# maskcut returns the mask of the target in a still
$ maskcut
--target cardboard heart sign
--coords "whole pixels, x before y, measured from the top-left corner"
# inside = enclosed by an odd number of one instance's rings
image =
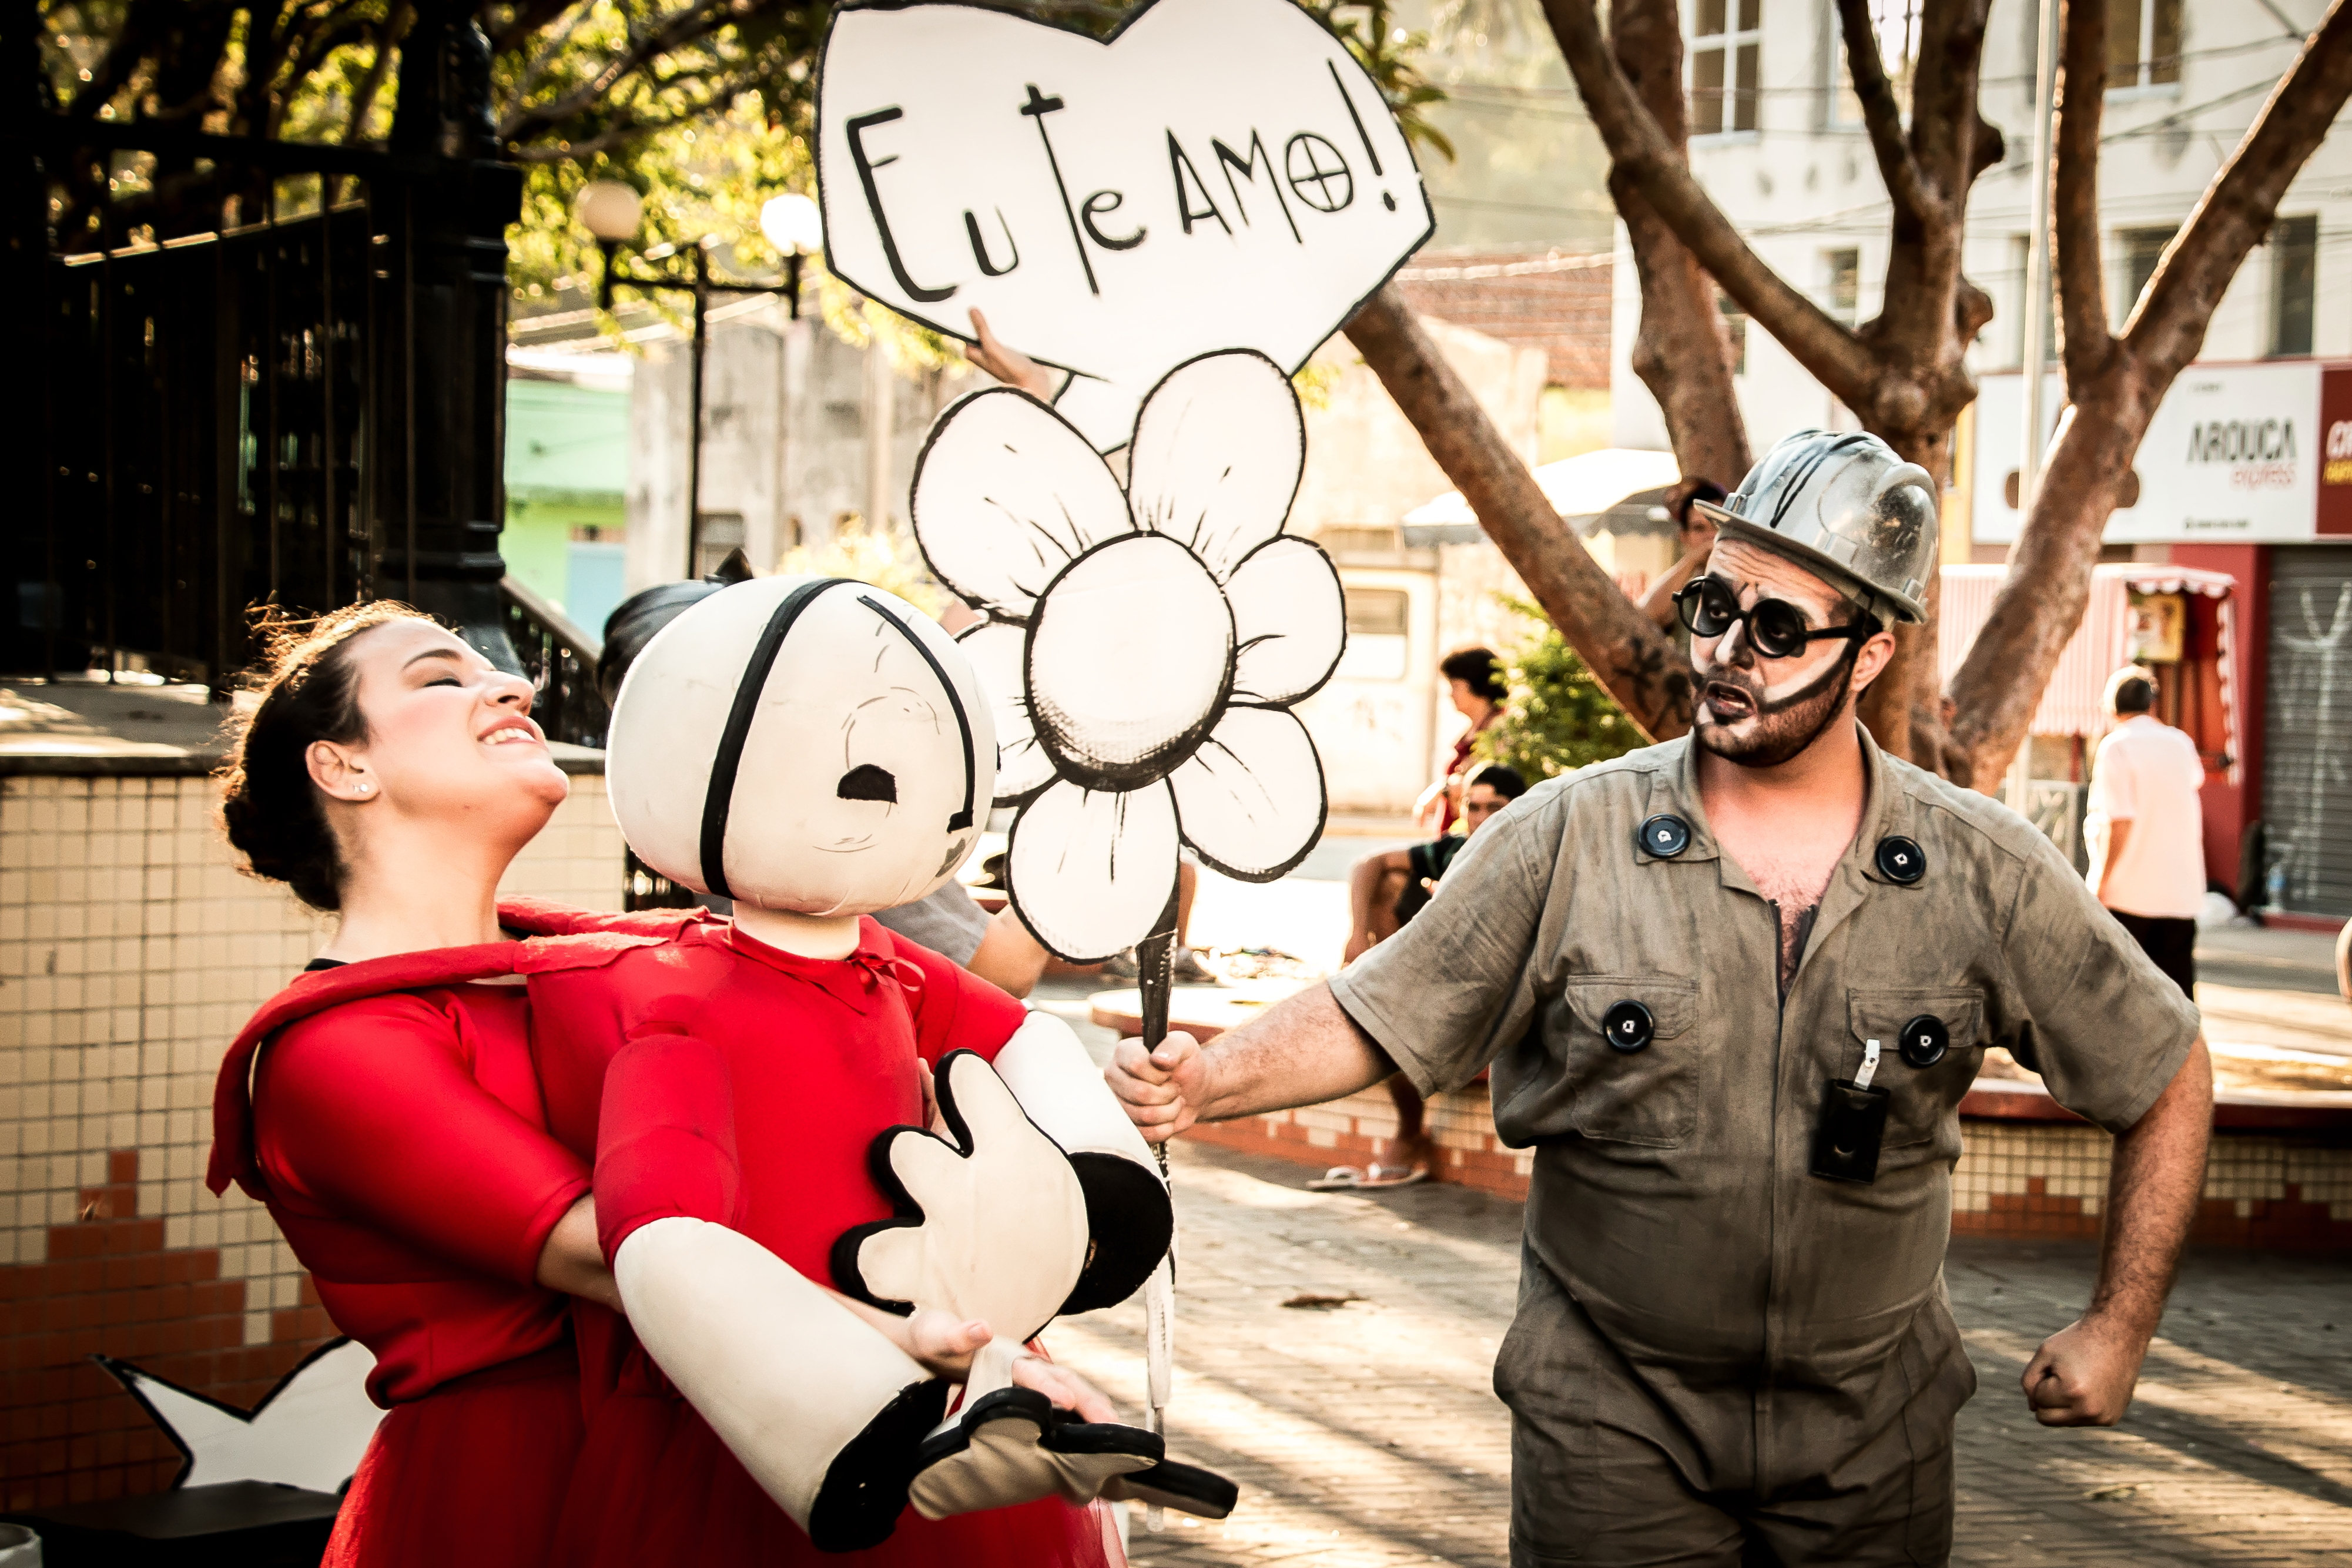
[[[970,339],[969,307],[979,306],[1004,342],[1075,374],[1056,408],[1102,451],[1125,443],[1143,396],[1178,364],[1213,350],[1253,348],[1293,372],[1433,232],[1433,218],[1406,140],[1348,48],[1291,0],[1156,0],[1108,40],[959,3],[859,6],[835,12],[820,64],[818,156],[829,268],[865,293],[946,334]]]

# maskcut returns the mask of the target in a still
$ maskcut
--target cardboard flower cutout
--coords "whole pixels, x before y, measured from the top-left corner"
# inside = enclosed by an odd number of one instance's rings
[[[959,638],[992,699],[1000,753],[996,804],[1020,804],[1008,858],[1012,895],[1031,930],[1055,953],[1075,963],[1104,959],[1148,937],[1173,893],[1180,840],[1216,869],[1244,880],[1270,880],[1291,869],[1318,840],[1326,811],[1321,763],[1291,706],[1328,680],[1344,647],[1345,619],[1338,574],[1318,545],[1282,531],[1304,466],[1304,424],[1289,378],[1265,355],[1244,350],[1202,355],[1174,369],[1142,403],[1133,432],[1126,491],[1084,436],[1044,404],[1011,388],[992,388],[959,402],[935,427],[918,463],[911,507],[915,535],[935,575],[989,619]]]

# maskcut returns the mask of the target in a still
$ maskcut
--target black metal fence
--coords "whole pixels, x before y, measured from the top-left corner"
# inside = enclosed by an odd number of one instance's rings
[[[39,265],[19,379],[31,394],[0,461],[8,497],[0,562],[15,588],[0,613],[0,667],[20,675],[146,672],[227,689],[254,657],[249,614],[263,604],[311,614],[372,597],[399,597],[445,616],[495,660],[531,675],[551,735],[601,746],[607,713],[593,680],[593,647],[537,602],[501,589],[504,300],[502,228],[520,191],[517,171],[489,161],[193,135],[163,128],[47,121],[31,135],[55,188],[94,212]]]
[[[140,670],[223,686],[249,658],[244,614],[257,603],[319,610],[380,595],[381,520],[371,514],[365,468],[382,456],[369,451],[387,292],[372,258],[378,234],[365,202],[171,242],[49,261],[55,315],[37,374],[41,494],[9,531],[8,564],[19,586],[7,663],[21,671]]]

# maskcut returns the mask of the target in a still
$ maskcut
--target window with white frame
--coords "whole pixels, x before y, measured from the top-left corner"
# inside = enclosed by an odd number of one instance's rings
[[[2315,215],[2282,217],[2272,226],[2267,242],[2271,254],[2271,303],[2268,353],[2273,356],[2302,356],[2313,353],[2319,223]]]
[[[2116,253],[2121,273],[2120,288],[2115,289],[2111,307],[2117,327],[2128,317],[2178,231],[2178,225],[2161,225],[2123,228],[2116,232]]]
[[[1696,0],[1692,8],[1693,29],[1688,56],[1691,135],[1703,136],[1755,131],[1758,126],[1761,0]]]
[[[1823,252],[1824,277],[1823,305],[1828,313],[1842,324],[1851,327],[1856,324],[1860,292],[1860,252],[1858,248],[1840,248]]]
[[[2182,0],[2108,0],[2108,89],[2114,91],[2178,84],[2180,72]]]
[[[1882,64],[1905,117],[1911,111],[1912,83],[1917,64],[1924,0],[1866,0]],[[1835,47],[1831,52],[1837,73],[1832,98],[1834,124],[1861,125],[1863,119],[1835,7],[1830,7],[1828,19]]]

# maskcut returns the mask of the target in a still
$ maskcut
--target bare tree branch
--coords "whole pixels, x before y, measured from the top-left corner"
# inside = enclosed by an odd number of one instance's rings
[[[1642,313],[1631,353],[1631,365],[1659,404],[1679,468],[1685,478],[1710,479],[1727,490],[1736,487],[1750,464],[1750,453],[1733,381],[1731,345],[1713,280],[1623,172],[1612,167],[1611,193],[1627,230],[1641,293]],[[1681,25],[1675,0],[1612,0],[1611,47],[1639,99],[1680,156],[1687,137]]]
[[[1544,0],[1544,7],[1583,100],[1616,165],[1728,294],[1819,381],[1851,406],[1862,404],[1877,376],[1877,368],[1854,334],[1761,261],[1707,195],[1633,92],[1602,37],[1592,0]]]
[[[2057,292],[2061,348],[2068,388],[2085,387],[2109,362],[2115,344],[2108,329],[2102,260],[2097,169],[2106,76],[2107,0],[2064,0],[2060,58],[2054,94],[2053,232],[2050,238]]]
[[[2212,313],[2244,258],[2268,233],[2286,188],[2326,135],[2352,92],[2352,5],[2336,0],[2227,162],[2215,177],[2162,259],[2124,330],[2124,344],[2133,356],[2146,358],[2168,380],[2198,353]]]
[[[1639,728],[1654,740],[1669,739],[1688,729],[1692,702],[1687,662],[1675,644],[1647,620],[1594,561],[1558,515],[1526,465],[1505,439],[1391,284],[1378,290],[1344,330],[1414,426],[1436,461],[1460,489],[1487,533],[1562,634]]]
[[[1919,172],[1905,137],[1901,108],[1885,69],[1868,0],[1837,0],[1837,9],[1849,69],[1867,132],[1885,186],[1897,212],[1916,221],[1926,215],[1926,198],[1920,188]]]
[[[2000,133],[1982,120],[1977,104],[1989,0],[1925,0],[1921,11],[1921,37],[1913,72],[1908,146],[1921,184],[1944,202],[1963,202],[1977,176],[2001,159]]]

